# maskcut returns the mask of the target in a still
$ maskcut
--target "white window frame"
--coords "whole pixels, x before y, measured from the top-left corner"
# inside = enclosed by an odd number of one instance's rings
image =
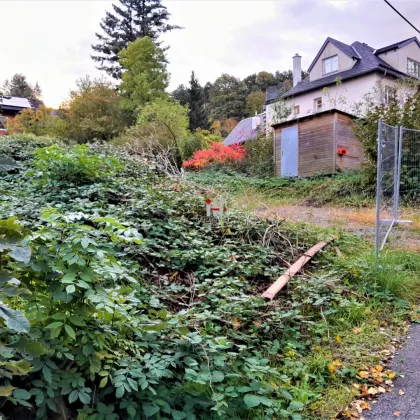
[[[319,97],[314,99],[314,112],[322,112],[323,104],[322,97]]]
[[[407,74],[408,74],[417,78],[420,78],[420,63],[417,61],[410,58],[407,58]]]
[[[338,72],[338,55],[333,55],[335,56],[328,57],[324,59],[322,64],[323,66],[323,75],[327,75],[332,74]]]

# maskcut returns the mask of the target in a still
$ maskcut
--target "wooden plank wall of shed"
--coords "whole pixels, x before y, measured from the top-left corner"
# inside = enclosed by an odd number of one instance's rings
[[[337,155],[336,162],[337,167],[343,170],[350,169],[360,169],[361,163],[364,159],[363,147],[360,142],[356,137],[353,130],[354,124],[352,119],[348,116],[342,114],[336,113],[336,144],[337,148],[347,148],[347,153],[341,157]]]
[[[326,115],[316,116],[311,119],[280,126],[275,128],[275,172],[277,176],[281,176],[281,133],[282,129],[298,125],[299,151],[299,156],[298,177],[306,177],[321,173],[333,173],[335,170],[334,141],[334,114],[328,114]]]

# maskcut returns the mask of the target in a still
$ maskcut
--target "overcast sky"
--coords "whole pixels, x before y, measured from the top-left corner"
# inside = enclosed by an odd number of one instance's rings
[[[171,77],[170,90],[187,83],[193,69],[202,84],[213,80],[222,73],[228,73],[241,78],[262,70],[270,71],[291,69],[293,55],[297,52],[303,56],[302,65],[306,70],[327,36],[349,43],[356,41],[365,42],[376,48],[416,35],[415,31],[381,0],[211,0],[163,0],[172,15],[171,22],[186,28],[164,35],[163,40],[170,48],[168,54]],[[95,42],[95,31],[99,31],[99,22],[114,1],[99,0],[0,0],[2,20],[2,56],[0,62],[0,83],[17,72],[22,73],[33,83],[38,81],[43,91],[43,98],[47,106],[57,107],[67,96],[76,79],[87,74],[95,76],[100,74],[90,58],[91,44]],[[411,20],[414,25],[420,28],[420,0],[391,0],[392,4]]]

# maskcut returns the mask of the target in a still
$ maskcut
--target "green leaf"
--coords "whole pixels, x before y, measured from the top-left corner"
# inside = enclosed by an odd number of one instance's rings
[[[175,410],[171,410],[171,414],[174,420],[181,420],[185,419],[187,415],[183,412]]]
[[[54,314],[51,318],[55,320],[63,320],[67,318],[67,316],[64,312],[61,312]]]
[[[23,263],[28,264],[30,260],[31,256],[31,252],[30,248],[26,247],[13,247],[13,249],[9,252],[9,256],[13,258],[18,261],[25,262]]]
[[[57,321],[52,323],[47,326],[46,327],[46,328],[51,329],[55,329],[62,326],[63,324],[63,322]]]
[[[131,378],[127,378],[128,383],[129,383],[131,388],[136,391],[138,391],[138,386],[137,382],[136,382]]]
[[[15,332],[20,333],[25,333],[29,332],[30,328],[29,322],[24,315],[20,311],[14,310],[10,308],[4,304],[0,304],[0,317],[4,319],[6,327]]]
[[[13,344],[13,347],[18,349],[23,350],[31,356],[34,357],[40,357],[40,356],[48,353],[48,349],[41,344],[40,342],[36,341],[31,341],[26,338],[22,337],[17,342]]]
[[[283,397],[290,401],[294,400],[293,399],[293,396],[287,391],[285,390],[281,390],[280,392]]]
[[[69,284],[66,288],[66,292],[69,294],[71,294],[75,292],[75,290],[76,290],[74,285],[72,283],[70,286]]]
[[[82,391],[78,393],[80,401],[84,404],[89,404],[91,400],[91,398],[89,394],[83,391]]]
[[[236,391],[242,393],[248,392],[253,390],[249,387],[245,386],[240,386],[236,388]]]
[[[70,272],[66,274],[61,280],[62,283],[71,283],[75,280],[76,276],[76,272]]]
[[[77,390],[73,390],[69,395],[68,399],[70,404],[71,404],[76,401],[79,397],[79,394]]]
[[[295,410],[300,409],[304,407],[304,404],[298,401],[292,401],[289,405],[289,409],[291,410]]]
[[[51,370],[47,367],[49,366],[44,365],[42,369],[42,373],[45,380],[49,383],[53,382],[52,381],[52,375]]]
[[[53,339],[57,338],[60,335],[62,328],[61,326],[57,328],[52,330],[50,334],[50,338]]]
[[[0,397],[6,397],[11,395],[13,390],[17,388],[14,387],[9,385],[10,386],[0,386]]]
[[[108,377],[106,376],[105,378],[104,376],[100,382],[99,386],[100,388],[104,388],[107,385],[108,381]]]
[[[127,407],[127,413],[128,413],[130,417],[135,417],[136,413],[136,409],[132,406],[131,405]]]
[[[35,403],[38,407],[39,406],[44,402],[45,398],[45,396],[43,392],[42,391],[38,393],[35,399]]]
[[[14,398],[18,399],[27,400],[31,398],[31,394],[26,390],[22,389],[15,389],[13,392],[13,394]]]
[[[244,401],[247,407],[250,408],[256,407],[261,404],[259,403],[261,402],[259,396],[251,394],[246,394],[244,397]]]
[[[7,284],[5,283],[9,282],[13,280],[16,280],[10,273],[5,271],[1,271],[0,274],[0,285]]]
[[[222,372],[215,370],[217,371],[212,372],[211,377],[212,382],[215,383],[222,382],[224,379],[224,374]]]
[[[122,398],[123,394],[124,396],[125,390],[124,386],[120,386],[116,388],[116,394],[115,392],[116,398]]]
[[[272,406],[272,401],[271,399],[264,396],[259,396],[259,399],[262,404],[269,407],[270,406]]]
[[[297,413],[293,414],[292,413],[291,418],[293,420],[302,420],[302,416],[299,414],[295,414]]]
[[[75,325],[81,327],[86,326],[86,324],[79,316],[75,315],[71,315],[69,318],[70,322]]]
[[[90,242],[88,238],[86,238],[86,237],[82,239],[81,244],[84,249],[86,249],[89,245]]]
[[[74,340],[76,339],[75,331],[73,329],[70,325],[66,324],[65,326],[64,324],[64,328],[68,335]]]
[[[144,415],[147,417],[151,417],[157,413],[159,412],[160,408],[157,406],[149,404],[143,404],[142,408],[143,410]]]

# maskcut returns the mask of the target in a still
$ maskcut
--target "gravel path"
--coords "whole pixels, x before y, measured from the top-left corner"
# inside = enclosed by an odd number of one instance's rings
[[[363,417],[367,420],[394,420],[398,419],[405,420],[420,420],[420,324],[413,324],[409,329],[407,339],[403,348],[393,360],[390,367],[397,373],[404,375],[404,377],[399,377],[394,383],[394,387],[392,392],[381,395],[375,404],[372,404],[372,411],[368,412],[364,412]],[[400,389],[405,393],[400,396]]]

